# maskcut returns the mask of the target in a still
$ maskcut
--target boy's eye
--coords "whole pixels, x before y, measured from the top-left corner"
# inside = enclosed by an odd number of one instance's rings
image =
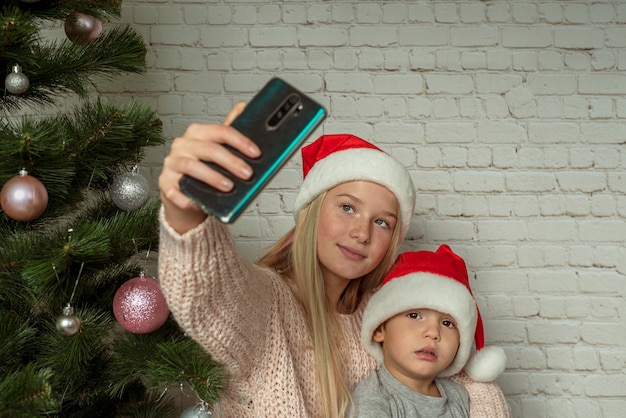
[[[417,319],[421,318],[421,316],[419,312],[412,312],[407,315],[407,316],[412,319]]]
[[[451,328],[455,328],[456,326],[456,325],[453,321],[449,320],[445,320],[442,322],[445,327]]]

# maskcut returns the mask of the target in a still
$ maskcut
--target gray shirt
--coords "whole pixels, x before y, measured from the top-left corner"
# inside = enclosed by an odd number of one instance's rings
[[[379,418],[384,417],[397,418],[469,418],[469,395],[464,387],[447,379],[435,379],[435,383],[442,397],[434,397],[421,394],[409,388],[394,378],[386,368],[384,366],[379,370],[374,371],[356,387],[353,397],[355,411],[354,418]]]

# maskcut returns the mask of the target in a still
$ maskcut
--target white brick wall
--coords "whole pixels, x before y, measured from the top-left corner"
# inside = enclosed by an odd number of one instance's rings
[[[620,0],[576,1],[331,1],[177,0],[125,0],[123,18],[145,37],[149,50],[147,75],[129,76],[108,88],[109,93],[137,98],[155,107],[162,119],[168,139],[180,134],[191,121],[219,122],[236,101],[249,99],[270,76],[282,76],[325,104],[331,115],[316,134],[349,132],[374,140],[410,168],[418,193],[417,212],[404,248],[434,248],[445,241],[466,258],[485,322],[488,343],[502,345],[508,353],[508,369],[499,380],[516,417],[626,417],[626,248],[626,38],[626,3]],[[301,178],[297,156],[233,228],[241,249],[252,258],[293,225],[291,209]],[[152,172],[154,186],[166,148],[151,153],[146,165]]]

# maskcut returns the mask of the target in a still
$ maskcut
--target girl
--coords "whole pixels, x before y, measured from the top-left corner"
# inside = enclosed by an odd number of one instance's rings
[[[244,180],[252,175],[250,167],[222,145],[227,144],[254,159],[260,152],[250,140],[228,126],[244,107],[240,103],[231,111],[224,125],[191,125],[183,136],[174,140],[159,180],[162,201],[159,261],[160,282],[173,315],[189,335],[205,347],[213,357],[224,365],[229,375],[228,390],[214,412],[223,417],[344,417],[350,406],[350,392],[377,364],[359,342],[363,303],[378,285],[393,263],[396,248],[408,231],[415,201],[414,188],[408,172],[399,162],[366,141],[351,135],[325,135],[302,150],[304,180],[295,202],[295,227],[276,243],[257,264],[251,264],[238,254],[227,227],[198,209],[179,191],[178,182],[184,173],[227,192],[233,183],[200,160],[215,162]],[[508,408],[498,387],[492,384],[478,383],[465,379],[472,400],[472,384],[490,407],[506,416]]]

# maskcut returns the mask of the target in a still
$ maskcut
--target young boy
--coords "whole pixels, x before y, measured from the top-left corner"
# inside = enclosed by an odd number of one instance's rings
[[[353,398],[355,417],[470,417],[469,397],[465,388],[449,379],[441,379],[459,373],[463,368],[471,379],[484,382],[495,380],[505,368],[506,356],[500,347],[485,348],[482,321],[470,288],[465,262],[446,245],[442,245],[436,252],[425,251],[409,252],[400,255],[378,291],[372,297],[364,310],[361,339],[365,347],[381,366],[356,387]],[[469,355],[474,342],[477,353]]]

